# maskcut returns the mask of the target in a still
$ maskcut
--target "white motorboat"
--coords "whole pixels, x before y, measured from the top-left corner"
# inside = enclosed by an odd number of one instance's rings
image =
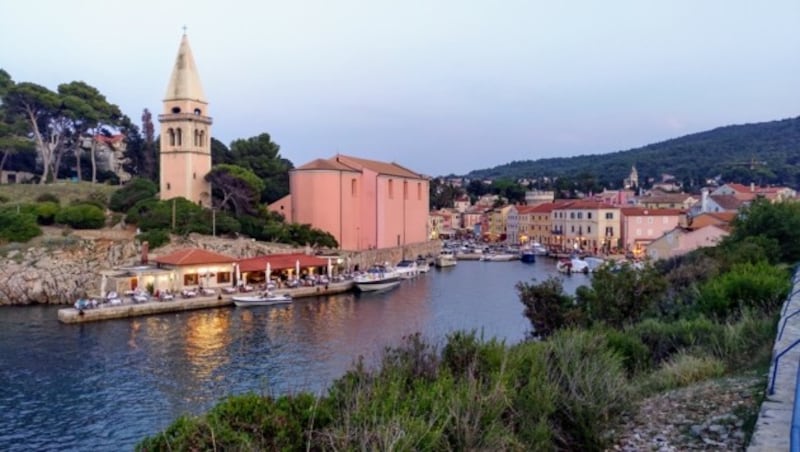
[[[569,259],[563,259],[559,261],[556,265],[557,270],[563,273],[569,274],[576,273],[581,273],[588,274],[590,270],[588,263],[581,259],[577,258],[573,258]]]
[[[430,268],[430,266],[428,262],[423,260],[421,261],[417,260],[417,269],[419,273],[425,273],[429,272]]]
[[[456,265],[457,261],[454,252],[450,250],[442,250],[435,260],[435,266],[439,268],[451,267]]]
[[[489,254],[485,254],[481,257],[480,261],[499,262],[505,262],[513,260],[517,258],[518,256],[514,254],[506,253],[491,253]]]
[[[410,279],[416,277],[419,273],[418,265],[415,261],[407,260],[401,260],[395,267],[395,272],[403,279]]]
[[[286,293],[282,294],[270,294],[266,293],[261,295],[237,296],[231,297],[237,307],[256,306],[266,306],[292,303],[292,296]]]
[[[353,280],[357,289],[362,292],[383,290],[392,288],[396,286],[401,282],[401,278],[397,271],[389,267],[381,265],[377,265],[372,267],[366,272],[355,277]]]

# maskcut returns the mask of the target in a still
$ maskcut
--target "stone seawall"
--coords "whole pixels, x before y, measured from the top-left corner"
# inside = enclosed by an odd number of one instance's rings
[[[98,293],[100,282],[99,271],[140,262],[142,255],[141,246],[133,240],[133,234],[122,234],[118,231],[91,231],[92,235],[77,231],[65,237],[59,234],[41,237],[30,244],[19,246],[6,246],[0,259],[0,305],[49,304],[72,304],[76,299]],[[170,244],[150,252],[150,257],[167,254],[181,248],[194,247],[206,249],[234,257],[250,257],[267,254],[298,252],[311,252],[310,249],[293,247],[283,244],[259,242],[248,238],[228,239],[191,234],[187,237],[173,236]],[[404,247],[356,252],[343,251],[339,253],[350,262],[351,267],[366,268],[375,263],[396,263],[404,257],[412,259],[419,255],[438,254],[441,243],[436,241],[408,245]]]

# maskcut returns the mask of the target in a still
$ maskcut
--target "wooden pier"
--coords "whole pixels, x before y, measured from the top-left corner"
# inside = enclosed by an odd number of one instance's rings
[[[232,294],[198,297],[166,301],[151,301],[140,303],[126,302],[120,305],[110,306],[105,305],[95,308],[79,310],[72,307],[58,310],[58,320],[63,323],[82,323],[114,319],[135,317],[174,312],[222,307],[227,306],[233,306]],[[351,291],[355,285],[352,281],[347,281],[322,285],[287,289],[280,289],[275,293],[289,293],[293,299],[336,294]]]

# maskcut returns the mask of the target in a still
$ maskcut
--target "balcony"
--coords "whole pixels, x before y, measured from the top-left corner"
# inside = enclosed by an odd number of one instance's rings
[[[198,115],[191,113],[171,113],[169,114],[162,114],[158,116],[159,121],[174,121],[185,120],[194,121],[209,125],[212,124],[212,118],[210,117]]]

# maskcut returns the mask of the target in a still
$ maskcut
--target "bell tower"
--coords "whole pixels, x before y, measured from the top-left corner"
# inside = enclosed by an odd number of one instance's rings
[[[188,39],[184,31],[163,103],[163,113],[159,116],[160,128],[160,198],[164,200],[179,197],[183,197],[204,207],[211,207],[210,184],[204,180],[211,169],[210,142],[212,118],[208,116],[208,103],[205,97]]]

